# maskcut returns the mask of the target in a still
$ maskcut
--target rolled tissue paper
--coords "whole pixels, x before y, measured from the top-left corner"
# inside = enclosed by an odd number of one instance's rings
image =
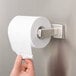
[[[8,27],[8,35],[9,39],[12,49],[16,54],[21,55],[25,60],[25,58],[29,58],[32,59],[33,58],[31,46],[37,48],[44,48],[49,42],[51,37],[46,38],[42,39],[38,38],[37,34],[38,30],[38,29],[42,27],[43,28],[51,28],[51,25],[49,21],[44,17],[40,17],[26,16],[17,16],[13,18],[10,23]]]

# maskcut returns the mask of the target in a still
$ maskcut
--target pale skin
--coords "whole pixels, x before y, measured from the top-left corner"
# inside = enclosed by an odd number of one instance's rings
[[[35,76],[34,71],[33,61],[29,59],[24,59],[24,61],[20,55],[18,55],[15,61],[14,66],[10,75],[11,76]],[[23,64],[22,62],[23,60]]]

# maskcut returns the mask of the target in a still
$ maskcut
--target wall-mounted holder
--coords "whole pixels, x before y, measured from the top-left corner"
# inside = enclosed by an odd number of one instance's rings
[[[64,29],[64,25],[58,24],[52,24],[52,27],[48,29],[43,28],[39,28],[38,33],[37,34],[40,39],[48,37],[51,37],[52,35],[53,38],[64,39],[64,31],[65,33]]]
[[[13,18],[9,24],[8,29],[8,36],[12,49],[16,54],[20,55],[24,58],[28,58],[32,59],[33,58],[32,51],[31,47],[38,48],[43,48],[50,42],[51,38],[51,37],[60,39],[64,39],[65,32],[65,28],[64,25],[58,24],[51,24],[48,19],[44,17],[40,17],[26,16],[17,16]]]

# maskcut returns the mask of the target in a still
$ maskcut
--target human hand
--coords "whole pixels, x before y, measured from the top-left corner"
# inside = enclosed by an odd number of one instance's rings
[[[21,56],[17,56],[14,66],[10,75],[11,76],[34,76],[34,68],[32,60],[28,59],[23,60]],[[24,62],[22,64],[22,59]]]

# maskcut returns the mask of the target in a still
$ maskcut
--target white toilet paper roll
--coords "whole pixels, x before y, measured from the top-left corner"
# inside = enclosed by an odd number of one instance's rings
[[[42,48],[46,46],[49,42],[51,37],[46,38],[42,39],[39,39],[37,35],[38,29],[41,28],[51,28],[51,24],[50,23],[47,19],[43,17],[39,17],[25,16],[15,16],[17,17],[13,18],[9,25],[8,30],[8,35],[11,45],[11,46],[14,52],[15,51],[18,55],[22,55],[23,58],[31,58],[32,59],[33,54],[32,56],[31,46],[37,48]]]

